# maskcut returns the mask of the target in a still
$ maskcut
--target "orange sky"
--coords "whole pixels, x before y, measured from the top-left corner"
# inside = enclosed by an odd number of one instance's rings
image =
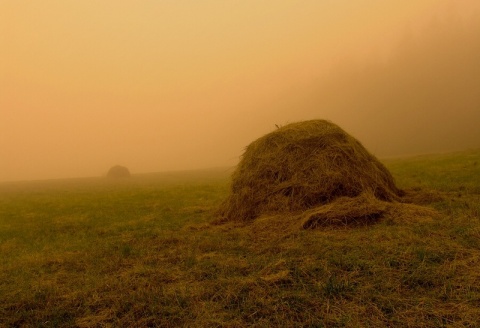
[[[114,0],[92,1],[62,0],[2,0],[0,4],[0,181],[91,176],[103,175],[114,164],[126,165],[133,173],[234,165],[248,143],[271,130],[277,124],[313,118],[332,119],[376,150],[386,148],[373,142],[383,137],[363,130],[361,120],[355,122],[348,111],[324,112],[306,108],[303,91],[330,72],[335,65],[347,59],[389,58],[407,32],[421,29],[433,19],[454,13],[456,18],[470,20],[480,10],[480,2],[476,0],[441,1],[326,0],[284,1],[157,0],[135,1]],[[402,147],[397,154],[408,153],[408,149]],[[336,109],[336,99],[328,104]]]

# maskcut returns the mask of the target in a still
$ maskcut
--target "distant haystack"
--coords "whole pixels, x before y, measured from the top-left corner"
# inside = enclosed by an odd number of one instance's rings
[[[232,177],[231,193],[219,209],[220,221],[251,221],[262,215],[297,213],[304,218],[303,227],[310,228],[320,225],[337,222],[346,223],[360,220],[372,220],[379,217],[387,208],[389,203],[400,200],[403,192],[396,187],[394,180],[387,168],[365,149],[361,143],[333,123],[323,120],[312,120],[283,126],[251,143],[247,148]]]
[[[118,165],[116,165],[112,167],[108,170],[107,177],[112,178],[127,178],[131,176],[130,171],[126,167]]]

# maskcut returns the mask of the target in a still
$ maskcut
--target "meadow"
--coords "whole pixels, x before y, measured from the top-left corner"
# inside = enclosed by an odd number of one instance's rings
[[[328,226],[312,230],[282,231],[281,225],[258,229],[235,223],[213,224],[215,210],[228,193],[230,169],[135,175],[127,179],[98,178],[0,183],[0,327],[337,327],[479,327],[480,320],[480,150],[384,160],[400,188],[429,191],[436,195],[426,205],[439,212],[432,220],[380,220],[374,224],[357,226]]]

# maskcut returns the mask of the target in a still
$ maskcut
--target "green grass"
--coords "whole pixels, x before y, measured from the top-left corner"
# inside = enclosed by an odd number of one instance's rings
[[[443,191],[465,191],[471,193],[480,194],[480,185],[478,178],[480,175],[480,151],[465,151],[454,153],[418,156],[405,159],[390,159],[384,161],[392,172],[394,173],[397,181],[402,187],[425,187]]]
[[[473,327],[480,326],[480,172],[480,150],[453,154],[435,155],[385,161],[401,188],[438,190],[444,196],[431,205],[441,213],[435,220],[417,222],[384,220],[374,225],[348,228],[330,227],[286,233],[280,229],[262,230],[231,224],[212,226],[213,212],[228,192],[228,170],[142,175],[119,181],[97,178],[0,184],[0,327],[146,327],[150,326],[229,327],[369,327]]]

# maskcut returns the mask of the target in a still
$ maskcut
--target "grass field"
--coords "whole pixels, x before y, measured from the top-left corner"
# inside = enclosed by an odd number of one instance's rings
[[[228,193],[229,170],[137,175],[125,180],[112,180],[101,178],[5,183],[0,183],[0,327],[250,327],[480,327],[480,150],[459,153],[384,160],[400,187],[421,190],[435,190],[439,196],[429,205],[440,213],[432,220],[419,221],[381,220],[374,225],[349,227],[328,227],[314,230],[282,231],[281,226],[259,229],[231,224],[211,225],[215,209]]]

